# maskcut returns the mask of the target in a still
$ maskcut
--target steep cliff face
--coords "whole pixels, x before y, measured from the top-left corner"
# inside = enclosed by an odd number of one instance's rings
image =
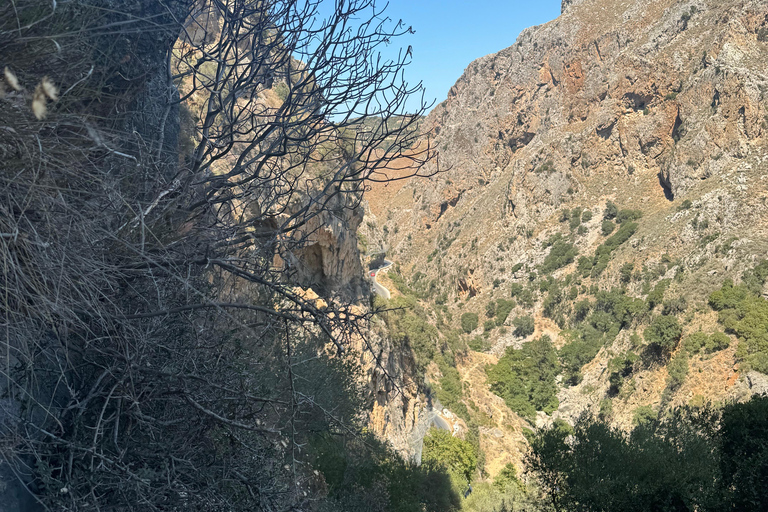
[[[356,233],[363,218],[362,208],[339,208],[334,211],[325,211],[309,220],[304,229],[308,241],[295,254],[295,264],[298,270],[298,280],[304,287],[310,287],[324,295],[339,293],[354,299],[364,297],[367,293],[363,280],[363,272]]]
[[[461,196],[465,188],[475,193],[483,191],[477,180],[489,183],[504,180],[509,184],[504,212],[517,219],[536,218],[568,199],[567,189],[596,174],[632,181],[659,177],[659,186],[648,192],[669,197],[683,196],[703,180],[724,173],[765,139],[765,40],[765,6],[761,3],[622,2],[584,1],[570,7],[562,17],[546,25],[523,32],[514,46],[473,62],[449,93],[449,98],[435,109],[427,123],[436,130],[442,165],[454,169],[434,181],[435,193],[420,200],[434,209],[433,221],[437,220],[440,202]],[[546,161],[552,161],[554,172],[530,173]]]
[[[643,299],[659,280],[670,279],[667,296],[689,304],[677,313],[686,333],[716,328],[716,315],[707,307],[707,296],[727,278],[737,279],[767,253],[768,169],[768,7],[764,1],[699,0],[563,0],[563,16],[547,24],[524,31],[512,47],[474,61],[424,123],[433,133],[442,172],[428,181],[411,181],[389,199],[387,217],[370,218],[385,235],[389,258],[399,263],[406,278],[416,276],[433,284],[429,302],[440,296],[440,308],[452,315],[454,329],[462,312],[477,312],[482,320],[487,303],[509,297],[514,287],[535,286],[531,307],[518,302],[501,329],[486,329],[487,352],[498,355],[526,340],[513,332],[512,318],[531,313],[536,319],[535,337],[548,333],[558,348],[566,344],[568,322],[545,310],[546,290],[553,281],[575,286],[578,299],[593,300],[597,291],[622,287],[627,295]],[[542,422],[558,417],[573,419],[586,410],[597,412],[601,401],[612,398],[615,423],[628,426],[637,407],[688,403],[697,394],[716,400],[760,391],[760,375],[739,370],[735,339],[730,348],[711,357],[691,360],[691,377],[671,397],[663,394],[669,371],[665,363],[651,364],[633,374],[633,391],[611,398],[609,360],[631,349],[630,334],[642,332],[650,318],[663,312],[660,307],[626,328],[581,370],[584,378],[577,386],[560,385],[560,409]],[[578,256],[592,257],[608,235],[601,226],[607,203],[643,213],[632,236],[612,250],[596,272],[576,266]],[[546,271],[543,265],[558,235],[572,244],[577,255]]]

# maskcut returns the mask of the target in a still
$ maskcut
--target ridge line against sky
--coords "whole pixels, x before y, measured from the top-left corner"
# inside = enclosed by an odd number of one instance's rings
[[[560,16],[561,0],[541,0],[533,2],[529,0],[475,0],[470,2],[454,0],[390,0],[385,14],[395,21],[402,19],[406,27],[412,26],[416,33],[396,40],[390,47],[396,53],[398,48],[413,46],[413,62],[405,69],[405,77],[411,86],[423,81],[426,90],[425,97],[427,103],[439,103],[446,99],[449,90],[461,76],[467,66],[476,59],[512,46],[523,29],[550,21]],[[408,111],[414,111],[418,106],[419,98],[413,97],[408,103]]]

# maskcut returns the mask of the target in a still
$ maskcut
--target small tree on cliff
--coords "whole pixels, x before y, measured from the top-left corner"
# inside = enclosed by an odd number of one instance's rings
[[[475,313],[468,312],[462,314],[461,319],[461,324],[462,328],[465,333],[470,333],[474,331],[478,327],[479,323],[479,316]]]

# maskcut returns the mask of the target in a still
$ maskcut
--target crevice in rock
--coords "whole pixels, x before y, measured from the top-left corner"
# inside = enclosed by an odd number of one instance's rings
[[[682,120],[680,116],[680,112],[679,107],[677,113],[675,121],[672,132],[672,137],[675,142],[677,142],[681,139],[682,135]]]
[[[609,139],[612,133],[612,131],[615,125],[615,121],[606,126],[601,129],[600,127],[596,130],[598,135],[605,140]]]
[[[659,182],[663,190],[666,199],[670,201],[674,201],[674,193],[672,189],[671,183],[669,181],[669,175],[665,176],[663,171],[659,171],[658,176]]]
[[[644,110],[652,99],[651,97],[633,92],[629,92],[623,95],[623,102],[625,106],[635,111]]]

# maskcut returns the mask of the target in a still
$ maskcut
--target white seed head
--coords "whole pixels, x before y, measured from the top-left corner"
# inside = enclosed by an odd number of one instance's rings
[[[54,101],[58,100],[58,88],[54,84],[48,77],[44,77],[41,82],[42,89],[44,93],[50,100]]]
[[[18,79],[14,73],[6,66],[4,69],[4,77],[7,84],[13,89],[17,91],[21,90],[21,87],[19,83]]]
[[[32,109],[33,113],[38,120],[41,120],[45,118],[47,114],[47,110],[46,101],[44,95],[35,94],[32,103]]]

